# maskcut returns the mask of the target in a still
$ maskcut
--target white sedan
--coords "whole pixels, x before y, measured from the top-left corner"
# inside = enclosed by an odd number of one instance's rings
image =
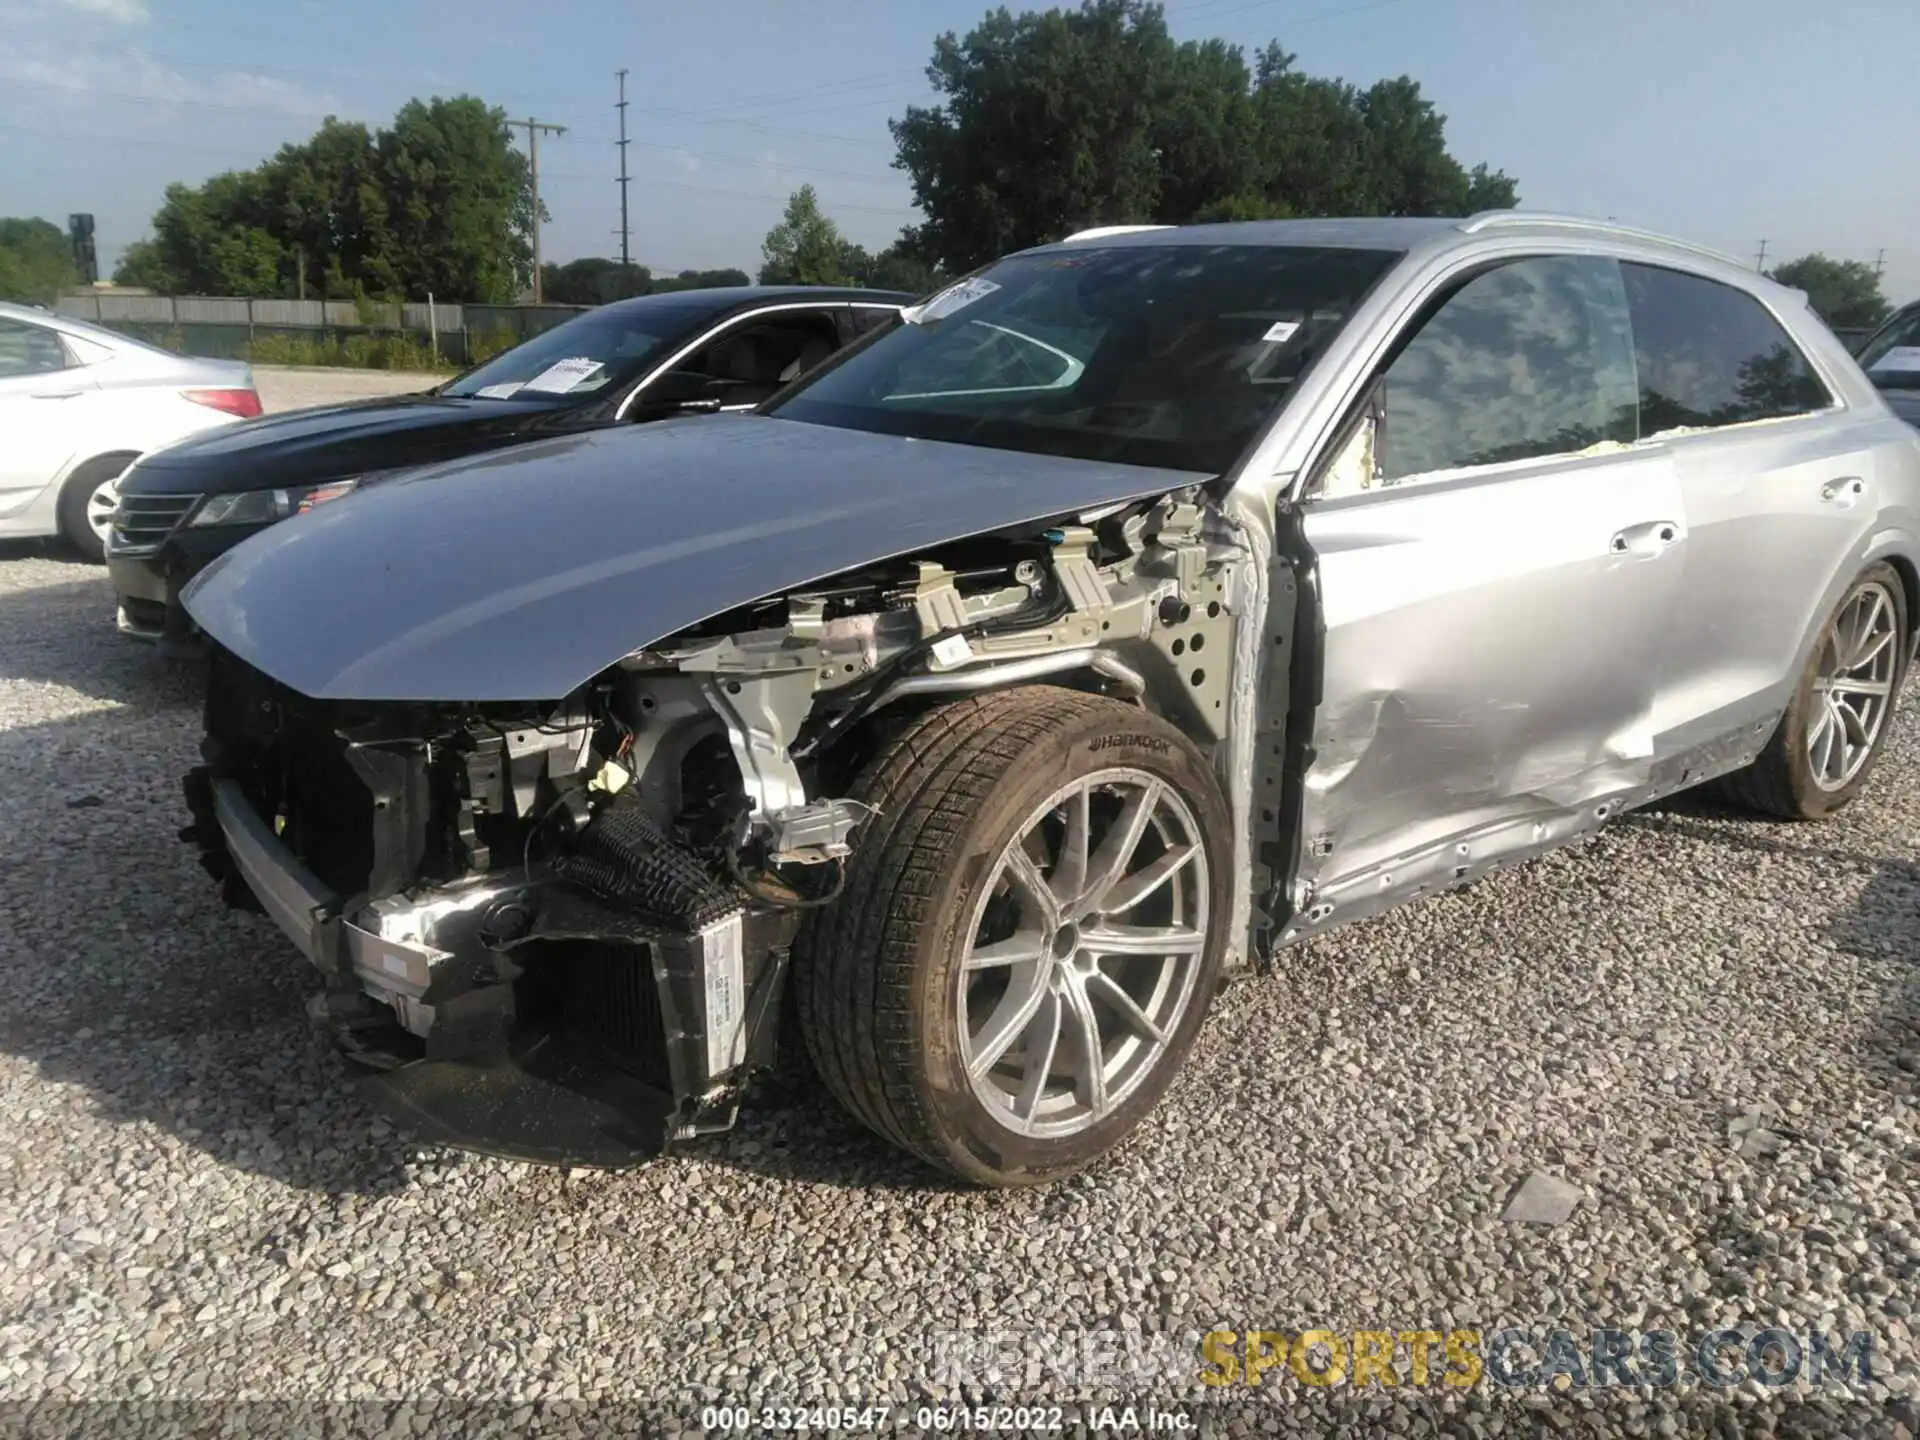
[[[90,559],[101,560],[110,519],[117,503],[117,478],[140,456],[210,427],[260,415],[261,405],[248,364],[177,356],[103,328],[36,309],[0,303],[0,537],[61,535]]]

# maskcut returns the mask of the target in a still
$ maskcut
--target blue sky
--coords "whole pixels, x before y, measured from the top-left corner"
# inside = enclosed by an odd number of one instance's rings
[[[566,136],[542,141],[545,258],[618,253],[614,69],[628,68],[633,257],[658,269],[757,264],[759,243],[791,188],[810,180],[850,238],[882,245],[913,218],[906,179],[894,169],[886,119],[929,97],[923,71],[936,33],[969,28],[987,8],[983,0],[737,0],[700,4],[631,0],[379,0],[0,0],[0,214],[96,213],[103,265],[143,232],[166,184],[249,165],[333,113],[379,123],[411,96],[473,92],[514,112],[569,125]],[[1920,136],[1920,4],[1906,0],[1389,0],[1169,0],[1169,23],[1180,37],[1222,36],[1251,48],[1277,37],[1308,71],[1363,82],[1408,72],[1446,114],[1453,153],[1517,175],[1524,205],[1619,218],[1752,256],[1765,237],[1770,261],[1816,249],[1873,262],[1884,247],[1887,291],[1897,301],[1920,296],[1920,185],[1912,158]]]

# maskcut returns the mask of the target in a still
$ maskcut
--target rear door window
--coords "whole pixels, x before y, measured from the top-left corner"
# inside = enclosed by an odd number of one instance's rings
[[[1677,430],[1711,428],[1808,413],[1828,408],[1834,401],[1802,351],[1762,303],[1736,288],[1684,272],[1625,262],[1621,267],[1633,327],[1634,349],[1639,377],[1640,435],[1646,439]]]
[[[1516,260],[1471,278],[1448,295],[1404,344],[1383,374],[1383,419],[1374,456],[1379,482],[1390,485],[1432,473],[1575,452],[1608,442],[1630,444],[1636,437],[1635,394],[1631,332],[1617,264],[1604,258],[1555,256]]]

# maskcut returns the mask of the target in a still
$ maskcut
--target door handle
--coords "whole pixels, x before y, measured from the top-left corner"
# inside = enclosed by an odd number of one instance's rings
[[[78,390],[63,390],[65,391],[33,392],[30,398],[45,400],[64,400],[78,397],[82,392]]]
[[[1820,494],[1823,501],[1847,508],[1864,496],[1865,488],[1864,478],[1857,476],[1844,476],[1831,479],[1822,486]]]
[[[1628,527],[1613,534],[1609,548],[1612,553],[1621,555],[1632,554],[1647,558],[1657,555],[1676,542],[1682,536],[1679,522],[1671,520],[1655,520]]]

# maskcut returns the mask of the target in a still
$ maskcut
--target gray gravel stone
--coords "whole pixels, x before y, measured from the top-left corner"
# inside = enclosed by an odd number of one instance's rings
[[[1564,1224],[1570,1218],[1584,1197],[1584,1193],[1579,1186],[1541,1171],[1535,1171],[1528,1175],[1514,1193],[1501,1218],[1508,1223],[1553,1226]]]
[[[85,1414],[87,1433],[148,1434],[158,1403],[255,1396],[235,1434],[300,1430],[312,1405],[361,1402],[395,1433],[519,1433],[599,1430],[612,1403],[669,1404],[692,1431],[702,1404],[1099,1397],[1058,1377],[1061,1337],[1174,1338],[1216,1329],[1674,1328],[1741,1324],[1870,1331],[1880,1406],[1802,1381],[1749,1403],[1704,1389],[1584,1394],[1307,1391],[1280,1371],[1214,1402],[1215,1433],[1618,1433],[1631,1417],[1642,1433],[1888,1434],[1912,1424],[1917,1365],[1910,1312],[1920,1271],[1920,726],[1903,716],[1867,794],[1825,826],[1768,825],[1689,798],[1617,822],[1589,843],[1283,953],[1271,976],[1237,982],[1217,1000],[1194,1059],[1136,1136],[1096,1171],[1044,1191],[987,1194],[955,1189],[883,1147],[806,1086],[748,1109],[737,1131],[629,1172],[578,1177],[419,1146],[369,1111],[302,1009],[317,986],[269,922],[222,911],[186,846],[178,781],[198,743],[198,680],[116,637],[103,574],[39,545],[0,546],[0,1405],[42,1406],[45,1433],[70,1433],[73,1401],[141,1401]],[[1013,1379],[996,1387],[935,1384],[939,1338],[956,1331],[1015,1337]],[[1571,1225],[1502,1225],[1514,1177],[1546,1169],[1591,1197]],[[1759,1161],[1730,1148],[1729,1120],[1769,1106],[1793,1142]],[[556,1409],[571,1395],[599,1406],[584,1424]]]

